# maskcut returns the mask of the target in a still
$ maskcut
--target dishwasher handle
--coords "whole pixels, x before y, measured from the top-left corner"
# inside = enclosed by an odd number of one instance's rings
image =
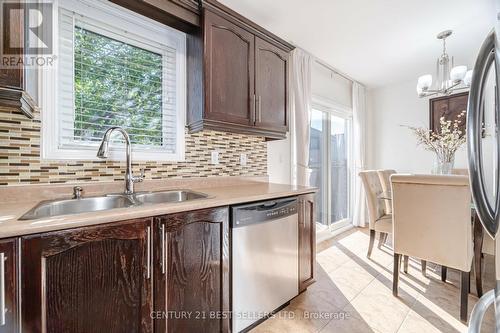
[[[231,208],[232,216],[231,227],[234,228],[241,227],[261,223],[287,217],[298,213],[298,200],[295,198],[289,198],[257,203],[235,206]]]
[[[295,202],[298,201],[294,198],[290,199],[278,201],[271,201],[263,203],[259,205],[250,206],[250,207],[244,209],[250,210],[263,211],[269,210],[273,210],[289,206]]]

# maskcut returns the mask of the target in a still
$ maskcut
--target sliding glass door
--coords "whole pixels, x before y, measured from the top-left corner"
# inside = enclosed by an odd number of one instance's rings
[[[341,112],[331,108],[315,107],[311,113],[310,136],[310,150],[309,167],[311,171],[310,185],[320,188],[316,196],[316,219],[319,231],[329,228],[334,229],[344,226],[350,222],[351,186],[352,181],[351,162],[351,118],[349,112]]]

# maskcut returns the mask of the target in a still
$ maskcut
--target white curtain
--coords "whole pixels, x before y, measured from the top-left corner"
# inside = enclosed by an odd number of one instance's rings
[[[354,184],[353,226],[366,226],[366,202],[365,193],[358,173],[365,169],[365,144],[366,122],[366,106],[365,87],[354,81],[352,89],[353,115],[353,146],[355,179]]]
[[[308,167],[309,155],[310,112],[312,99],[311,86],[311,78],[312,56],[303,50],[297,48],[292,52],[291,65],[291,84],[292,92],[291,97],[292,101],[291,106],[291,125],[292,147],[292,183],[296,185],[309,185],[310,171]]]

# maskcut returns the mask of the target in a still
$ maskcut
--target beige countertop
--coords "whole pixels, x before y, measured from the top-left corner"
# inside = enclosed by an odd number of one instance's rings
[[[6,199],[10,195],[10,201],[0,202],[0,238],[11,237],[99,224],[144,217],[148,217],[200,209],[230,205],[309,193],[314,192],[315,188],[270,183],[262,181],[226,182],[206,182],[197,184],[194,180],[184,184],[179,182],[164,188],[170,189],[174,186],[180,189],[187,189],[208,194],[211,198],[201,199],[178,203],[152,204],[87,213],[51,217],[34,220],[17,220],[24,214],[36,205],[42,200],[48,199],[40,194],[40,199],[34,200],[34,195],[27,195],[28,201],[12,200],[16,195],[1,193]],[[66,194],[67,190],[59,192]],[[85,184],[78,184],[85,187]],[[156,185],[155,190],[159,190]]]

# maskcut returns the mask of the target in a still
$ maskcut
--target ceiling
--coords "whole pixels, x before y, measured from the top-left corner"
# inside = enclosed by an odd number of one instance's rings
[[[372,88],[415,79],[421,74],[435,74],[436,60],[442,49],[441,43],[435,37],[441,30],[452,29],[455,33],[447,40],[448,54],[455,57],[455,65],[462,64],[472,66],[477,52],[487,33],[493,28],[495,17],[495,0],[323,0],[219,0],[223,3],[286,40],[306,50],[333,67]]]

